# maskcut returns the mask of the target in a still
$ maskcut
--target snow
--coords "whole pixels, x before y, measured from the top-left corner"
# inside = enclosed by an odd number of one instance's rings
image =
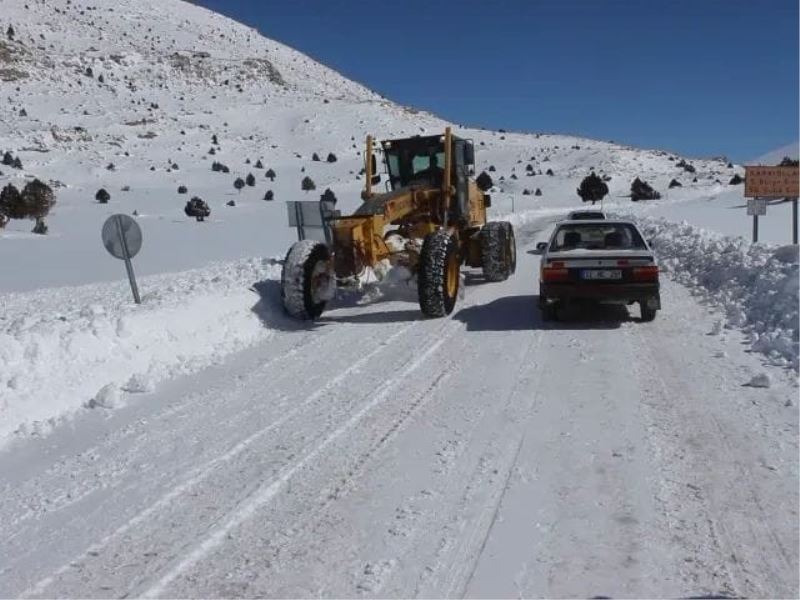
[[[0,414],[0,439],[7,439],[10,434],[32,432],[41,434],[83,406],[113,408],[119,404],[121,391],[134,394],[152,391],[158,382],[203,368],[244,347],[267,338],[272,333],[262,320],[269,318],[268,311],[281,311],[277,306],[264,307],[259,294],[250,288],[266,281],[278,282],[280,267],[273,260],[250,260],[209,265],[205,268],[172,275],[144,277],[140,282],[143,305],[134,305],[127,282],[4,295],[4,309],[0,324]]]
[[[532,290],[540,258],[528,252],[548,234],[552,216],[531,221],[522,231],[517,276],[499,284],[471,283],[451,319],[421,319],[415,303],[384,299],[357,305],[343,297],[314,325],[297,324],[273,314],[270,336],[206,369],[160,384],[153,393],[113,410],[95,409],[41,440],[23,438],[0,454],[0,558],[0,596],[308,597],[595,596],[792,596],[796,590],[797,412],[785,404],[797,391],[790,375],[744,351],[738,330],[707,336],[720,312],[699,304],[683,285],[664,279],[662,311],[653,323],[640,323],[620,309],[601,309],[566,323],[542,323]],[[757,373],[770,373],[771,388],[743,386]]]
[[[750,387],[761,388],[767,388],[771,387],[771,379],[768,373],[760,373],[753,376],[749,382],[745,384]]]
[[[296,235],[286,220],[285,200],[315,200],[329,187],[344,214],[359,205],[362,140],[437,133],[450,124],[431,114],[395,104],[303,55],[222,16],[178,0],[71,1],[3,0],[3,20],[14,24],[17,41],[0,44],[0,66],[26,75],[0,90],[0,148],[22,158],[23,171],[0,166],[0,186],[37,177],[53,183],[57,197],[46,237],[30,233],[32,222],[13,220],[0,237],[0,596],[104,597],[365,596],[797,596],[797,474],[798,248],[789,243],[788,204],[771,205],[761,224],[761,243],[752,246],[742,187],[726,183],[742,166],[565,135],[503,132],[454,127],[455,134],[475,140],[478,173],[494,165],[491,218],[507,218],[517,229],[519,267],[507,282],[486,284],[475,271],[465,271],[452,318],[422,320],[409,270],[386,263],[369,270],[357,291],[339,291],[319,321],[301,324],[286,317],[280,299],[281,263]],[[532,250],[569,211],[582,207],[575,190],[591,169],[612,179],[602,209],[638,220],[663,266],[662,309],[654,323],[641,323],[623,308],[601,309],[564,323],[543,323],[536,307],[538,260]],[[111,213],[135,214],[145,236],[135,263],[143,304],[133,304],[122,263],[107,255],[100,241],[100,226]],[[636,176],[663,193],[659,201],[633,203],[625,196]],[[184,203],[195,194],[208,202],[212,214],[203,224],[183,215]],[[253,172],[257,185],[237,191],[232,182]],[[107,206],[93,201],[101,186],[112,194]],[[310,160],[314,154],[336,153],[337,163]],[[313,178],[317,191],[300,191],[304,176]],[[210,170],[213,160],[229,166],[228,175]],[[695,174],[676,166],[682,158],[696,167]]]
[[[725,326],[741,328],[748,334],[752,348],[767,355],[772,363],[798,369],[800,332],[798,328],[798,290],[800,286],[798,275],[797,246],[776,247],[768,244],[751,244],[742,238],[723,236],[683,222],[675,223],[661,218],[639,217],[638,223],[646,238],[650,240],[658,257],[660,266],[670,277],[692,289],[706,302],[720,307],[726,314]]]

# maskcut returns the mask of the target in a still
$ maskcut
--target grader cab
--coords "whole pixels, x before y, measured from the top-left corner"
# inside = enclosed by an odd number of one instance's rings
[[[361,193],[362,204],[352,215],[333,215],[326,218],[329,244],[302,238],[289,249],[282,272],[282,297],[285,309],[291,316],[302,319],[315,319],[321,315],[327,302],[334,297],[337,286],[357,284],[367,271],[386,261],[393,265],[404,265],[416,275],[420,308],[427,317],[441,317],[451,313],[458,297],[461,265],[482,268],[486,281],[503,281],[513,274],[516,264],[516,251],[513,228],[509,222],[487,222],[486,212],[490,199],[471,177],[474,170],[474,147],[471,141],[455,137],[447,127],[444,135],[414,137],[381,142],[387,190],[377,193],[372,187],[380,181],[371,135],[367,137],[365,160],[365,188]]]

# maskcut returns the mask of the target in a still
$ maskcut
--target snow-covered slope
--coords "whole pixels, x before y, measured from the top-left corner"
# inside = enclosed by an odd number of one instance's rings
[[[796,141],[766,153],[747,163],[747,164],[758,165],[773,165],[778,164],[785,156],[796,160],[800,154],[800,142]]]
[[[22,158],[23,170],[0,166],[0,187],[10,182],[20,186],[33,176],[56,183],[57,203],[47,221],[51,231],[45,237],[32,235],[30,221],[12,221],[0,235],[0,292],[119,279],[121,266],[105,254],[98,240],[100,225],[110,213],[137,211],[146,240],[136,266],[142,275],[199,267],[214,260],[283,254],[294,234],[286,225],[284,200],[316,198],[327,186],[335,192],[344,210],[357,206],[364,135],[389,137],[441,131],[446,123],[431,115],[392,103],[327,68],[241,24],[180,0],[103,2],[3,0],[0,34],[11,24],[15,39],[0,38],[0,68],[5,78],[0,106],[0,148]],[[719,191],[735,170],[718,161],[692,161],[698,172],[693,175],[676,166],[676,157],[665,152],[641,150],[604,142],[554,135],[529,135],[462,129],[458,132],[477,141],[479,170],[494,165],[496,212],[577,204],[575,188],[591,167],[610,176],[611,196],[625,196],[635,175],[648,180],[672,202]],[[182,213],[186,200],[197,194],[212,206],[211,220],[197,224]],[[253,173],[257,184],[236,193],[234,179]],[[299,182],[306,174],[315,181],[318,193],[302,193]],[[109,205],[99,205],[93,198],[101,187],[111,194]],[[667,192],[667,184],[674,176],[687,187]],[[229,166],[230,173],[211,172],[214,160]],[[274,182],[264,177],[269,168],[277,172]],[[272,202],[262,200],[269,189],[275,194]],[[188,187],[188,195],[177,194],[180,185]],[[522,195],[540,188],[543,196]],[[325,162],[331,151],[339,161]]]

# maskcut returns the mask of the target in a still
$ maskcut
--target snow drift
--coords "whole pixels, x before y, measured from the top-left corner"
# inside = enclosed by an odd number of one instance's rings
[[[658,218],[638,216],[637,220],[644,233],[653,243],[663,270],[671,274],[675,280],[695,290],[709,302],[725,310],[727,325],[742,328],[750,337],[753,349],[767,355],[773,364],[790,366],[796,370],[798,366],[798,286],[798,245],[779,246],[763,244],[752,244],[743,238],[723,236],[691,225],[687,222],[677,223]]]
[[[255,283],[280,277],[280,266],[272,260],[251,259],[229,263],[218,263],[202,270],[146,278],[141,281],[143,305],[133,304],[127,282],[45,290],[4,296],[4,311],[0,321],[0,444],[16,431],[23,433],[38,433],[54,426],[56,416],[68,414],[82,408],[113,408],[123,402],[126,394],[152,391],[157,382],[182,374],[191,373],[218,361],[227,355],[269,336],[271,330],[260,321],[265,317],[253,309],[263,305],[252,288]]]

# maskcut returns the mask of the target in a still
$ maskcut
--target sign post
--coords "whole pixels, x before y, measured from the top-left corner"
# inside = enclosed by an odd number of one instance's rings
[[[796,166],[746,166],[745,190],[744,195],[748,199],[748,215],[753,215],[753,243],[758,242],[758,215],[766,215],[766,204],[768,198],[779,198],[792,199],[792,239],[794,244],[798,244],[798,200],[800,184],[800,169]],[[763,201],[763,206],[755,204]]]
[[[766,215],[767,200],[764,198],[754,198],[752,199],[748,199],[747,204],[747,214],[753,217],[753,243],[758,243],[758,217],[761,216]]]
[[[111,255],[124,261],[135,304],[142,304],[131,260],[140,251],[142,243],[142,232],[137,222],[129,216],[124,214],[115,214],[108,218],[103,225],[101,236],[104,246]]]

